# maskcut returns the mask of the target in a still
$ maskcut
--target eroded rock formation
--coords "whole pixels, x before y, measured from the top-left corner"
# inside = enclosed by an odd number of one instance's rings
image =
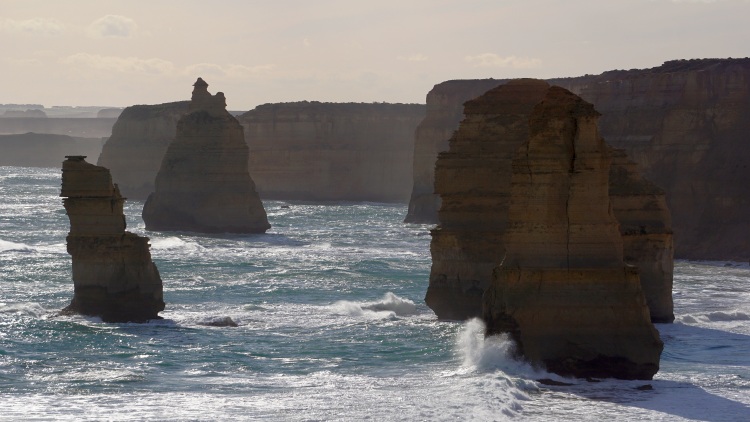
[[[64,135],[29,133],[13,135],[0,135],[0,165],[9,166],[36,167],[59,167],[60,157],[70,154],[81,155],[92,157],[98,157],[102,147],[102,140],[98,138],[80,138]]]
[[[518,351],[532,363],[545,365],[548,370],[561,374],[582,377],[612,377],[628,379],[650,379],[658,371],[660,355],[663,345],[651,321],[636,269],[625,265],[623,258],[623,241],[609,199],[610,149],[598,134],[596,122],[599,115],[589,103],[560,87],[551,87],[529,118],[529,137],[520,147],[513,160],[507,228],[504,238],[506,254],[501,265],[496,268],[493,280],[485,294],[483,312],[488,334],[507,332],[516,340]]]
[[[407,202],[411,191],[408,181],[411,180],[412,158],[414,151],[414,130],[424,116],[426,106],[417,104],[322,103],[306,102],[267,104],[256,107],[238,118],[244,127],[246,140],[250,149],[249,168],[261,197],[274,199],[371,201],[380,202]]]
[[[656,68],[624,71],[611,71],[598,75],[548,80],[553,84],[567,88],[593,104],[603,115],[599,122],[601,135],[613,146],[624,149],[638,165],[643,175],[664,189],[672,215],[675,257],[693,259],[722,259],[744,261],[750,260],[750,250],[746,241],[750,234],[750,184],[744,183],[749,174],[750,149],[747,145],[747,134],[750,130],[750,59],[671,60]],[[441,134],[442,138],[417,137],[415,145],[414,192],[407,222],[436,223],[437,201],[420,202],[414,199],[429,191],[435,160],[439,152],[447,150],[445,142],[450,137]],[[449,81],[435,86],[428,96],[428,115],[419,131],[449,134],[459,126],[460,114],[451,123],[446,119],[430,120],[437,103],[430,100],[445,91],[443,109],[457,108],[477,90],[486,89],[487,80]]]
[[[545,81],[521,79],[508,82],[465,104],[465,118],[450,141],[449,151],[440,154],[436,164],[435,189],[442,199],[439,215],[440,224],[432,233],[431,253],[433,261],[425,301],[440,319],[461,320],[481,315],[482,296],[492,279],[493,268],[501,263],[506,254],[504,238],[508,223],[512,162],[519,146],[529,138],[529,120],[535,105],[542,100],[551,87]],[[656,323],[673,321],[672,288],[673,253],[669,211],[665,205],[664,194],[660,189],[638,175],[636,168],[620,151],[615,151],[615,164],[612,168],[613,177],[608,178],[616,217],[622,219],[621,229],[626,248],[626,262],[639,268],[643,273],[643,284]]]
[[[112,129],[112,134],[105,144],[97,163],[110,169],[122,192],[127,197],[133,199],[146,199],[154,190],[154,182],[166,150],[176,135],[177,122],[188,109],[189,101],[183,101],[154,105],[134,105],[123,110]]]
[[[161,278],[149,252],[148,238],[125,231],[126,226],[123,211],[124,200],[106,168],[87,163],[84,156],[67,156],[63,163],[61,195],[70,221],[70,231],[67,237],[67,249],[72,258],[72,275],[74,283],[74,299],[62,312],[101,317],[104,322],[141,322],[158,318],[158,313],[164,309]]]
[[[204,232],[263,233],[270,227],[263,205],[258,196],[248,170],[248,148],[244,140],[242,125],[226,110],[226,103],[223,92],[212,96],[207,89],[208,85],[199,77],[195,84],[188,112],[178,120],[175,140],[168,146],[155,181],[155,191],[150,195],[145,203],[142,216],[148,230],[178,230]]]

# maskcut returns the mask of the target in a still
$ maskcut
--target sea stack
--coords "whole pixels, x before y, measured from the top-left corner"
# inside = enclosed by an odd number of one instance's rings
[[[439,225],[432,232],[431,251],[433,262],[425,301],[441,320],[462,320],[480,316],[484,292],[491,282],[493,269],[500,264],[506,253],[504,237],[508,224],[512,163],[518,149],[530,136],[529,120],[535,106],[546,96],[551,86],[542,80],[518,79],[495,88],[465,104],[465,118],[449,143],[449,150],[439,154],[435,169],[435,191],[443,199],[438,213]],[[615,215],[619,221],[625,247],[625,262],[639,268],[643,275],[642,281],[654,322],[669,322],[673,321],[672,298],[672,277],[673,255],[671,222],[663,191],[639,175],[635,165],[620,151],[612,151],[615,158],[608,184]]]
[[[199,77],[195,84],[188,110],[177,123],[176,137],[168,147],[155,181],[155,190],[147,199],[142,214],[147,230],[177,230],[210,233],[263,233],[270,228],[264,208],[248,171],[248,147],[245,143],[242,126],[226,109],[226,102],[223,92],[212,95],[207,90],[208,84]]]
[[[488,334],[508,332],[517,343],[518,352],[534,364],[542,364],[551,372],[579,377],[612,377],[626,379],[651,379],[658,370],[663,345],[652,323],[636,269],[623,262],[623,243],[609,198],[610,149],[599,135],[597,127],[598,114],[590,104],[563,88],[551,87],[529,118],[529,139],[519,147],[513,162],[507,228],[504,239],[506,254],[502,263],[495,270],[493,280],[484,296],[483,312]]]
[[[162,285],[158,270],[152,261],[147,238],[125,231],[126,226],[123,211],[124,198],[120,195],[117,185],[113,185],[109,169],[85,162],[85,156],[67,156],[63,163],[61,196],[70,222],[70,231],[67,237],[67,251],[72,257],[72,275],[74,283],[74,297],[70,305],[63,310],[63,314],[80,314],[99,317],[106,322],[142,322],[159,318],[158,313],[164,309]]]

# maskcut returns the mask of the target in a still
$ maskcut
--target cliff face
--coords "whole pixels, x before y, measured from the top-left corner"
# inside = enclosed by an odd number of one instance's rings
[[[63,163],[61,196],[65,197],[64,205],[70,220],[70,232],[67,237],[67,249],[72,258],[72,272],[74,284],[74,297],[70,305],[64,309],[62,313],[74,313],[101,317],[104,322],[140,322],[158,318],[158,313],[164,309],[161,280],[157,268],[151,260],[148,239],[125,231],[125,218],[123,212],[124,200],[106,168],[87,163],[82,156],[68,156]]]
[[[9,166],[36,167],[59,167],[59,158],[69,154],[97,157],[102,149],[102,138],[77,138],[64,135],[29,133],[14,135],[0,135],[0,165]]]
[[[742,182],[748,177],[750,156],[746,134],[750,132],[750,59],[708,59],[668,62],[657,68],[625,71],[614,71],[574,78],[554,79],[549,82],[566,88],[592,103],[604,115],[599,121],[600,132],[611,145],[624,149],[646,177],[665,190],[667,201],[672,212],[675,257],[693,259],[727,259],[747,261],[750,255],[746,240],[750,234],[750,184]],[[429,191],[430,178],[438,152],[445,150],[445,143],[417,137],[415,148],[424,159],[415,162],[414,175],[415,192],[407,221],[435,223],[438,205],[424,205],[432,202],[415,202],[416,192]],[[444,97],[457,107],[476,92],[470,90],[486,88],[487,80],[449,81],[435,86],[432,92],[437,93],[452,87],[467,93],[463,96]],[[435,131],[450,132],[458,126],[459,117],[453,121],[453,129],[434,123]],[[428,93],[428,116],[425,120],[425,131],[434,125],[428,123],[430,106]],[[418,206],[421,219],[412,218]]]
[[[663,346],[652,324],[637,272],[623,262],[623,243],[609,199],[610,150],[598,134],[596,124],[598,114],[591,105],[563,88],[551,87],[529,118],[529,137],[518,149],[513,158],[507,228],[504,238],[507,253],[485,295],[483,313],[489,334],[509,332],[516,341],[520,352],[533,363],[545,365],[548,370],[565,375],[584,377],[612,377],[630,379],[650,379],[658,371],[660,354]]]
[[[270,228],[264,208],[255,190],[255,186],[248,172],[248,148],[244,140],[242,126],[227,110],[223,92],[212,96],[207,90],[207,84],[198,77],[187,114],[178,120],[176,137],[167,149],[155,181],[155,191],[147,199],[142,214],[147,230],[179,230],[205,232],[262,233]]]
[[[426,96],[426,114],[423,120],[419,123],[414,136],[414,155],[412,169],[412,176],[413,184],[410,196],[408,213],[405,219],[405,223],[427,223],[434,224],[438,222],[437,211],[440,207],[440,196],[435,193],[434,181],[434,168],[438,153],[448,150],[448,141],[454,133],[463,117],[464,108],[463,103],[479,96],[504,82],[504,80],[487,79],[471,81],[449,81],[436,85]]]
[[[675,241],[675,255],[679,258],[747,261],[750,257],[747,239],[750,235],[750,185],[744,182],[750,175],[750,152],[747,135],[750,131],[750,59],[707,59],[669,62],[658,68],[640,70],[607,72],[601,75],[556,81],[595,105],[603,115],[600,124],[601,133],[614,146],[625,149],[630,157],[639,164],[645,176],[664,189],[672,213]]]
[[[41,134],[55,134],[66,135],[74,137],[97,138],[108,137],[111,133],[112,127],[116,120],[115,118],[90,118],[34,117],[25,118],[15,117],[0,117],[0,134],[22,134],[31,132]]]
[[[177,122],[187,110],[189,102],[184,101],[155,105],[137,105],[125,108],[112,128],[112,134],[105,144],[97,163],[110,169],[122,192],[126,197],[134,199],[146,199],[154,190],[154,181],[167,148],[176,135]]]
[[[533,109],[544,97],[550,88],[546,82],[532,79],[521,79],[508,82],[465,104],[465,118],[450,141],[449,151],[440,153],[435,168],[435,189],[442,199],[439,215],[440,224],[432,232],[431,252],[433,261],[425,301],[440,319],[460,320],[480,316],[482,296],[492,280],[492,269],[506,259],[505,233],[508,228],[508,204],[512,197],[510,186],[513,159],[522,143],[529,139],[530,117]],[[637,266],[644,274],[643,281],[656,322],[672,322],[672,243],[669,214],[662,191],[639,176],[634,166],[621,152],[616,151],[616,165],[611,168],[615,177],[604,176],[614,197],[612,201],[616,217],[622,219],[622,235],[626,240],[627,263]],[[551,242],[543,235],[533,247],[542,250]],[[618,244],[622,261],[622,238]],[[533,205],[538,208],[546,204]]]
[[[311,200],[342,200],[388,202],[408,202],[410,191],[407,181],[411,178],[414,130],[424,116],[425,106],[410,104],[373,104],[298,102],[262,105],[242,115],[239,119],[245,130],[245,137],[250,150],[249,166],[251,174],[257,185],[259,194],[264,198]]]

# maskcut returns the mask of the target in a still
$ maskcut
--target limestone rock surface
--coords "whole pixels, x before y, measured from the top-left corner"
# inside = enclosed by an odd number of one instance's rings
[[[415,129],[425,114],[425,106],[418,104],[321,103],[305,101],[262,105],[238,117],[245,130],[245,138],[250,149],[249,168],[261,197],[273,199],[326,201],[339,200],[407,203],[411,190],[410,186]]]
[[[168,145],[175,139],[177,123],[181,116],[187,112],[189,101],[182,101],[155,105],[134,105],[123,110],[112,128],[112,134],[102,148],[97,164],[109,168],[124,196],[133,199],[146,199],[154,190],[154,182]]]
[[[489,333],[509,332],[517,343],[519,352],[532,363],[545,365],[552,372],[581,377],[612,377],[628,379],[651,379],[658,370],[662,343],[652,323],[636,269],[624,264],[622,238],[609,198],[610,149],[598,134],[596,122],[599,115],[589,103],[560,87],[551,87],[529,118],[530,131],[528,139],[519,148],[513,160],[507,228],[504,238],[506,254],[485,294],[482,313]]]
[[[67,249],[72,258],[72,273],[74,284],[74,299],[62,312],[101,317],[104,322],[141,322],[159,318],[157,313],[164,309],[162,285],[158,270],[152,261],[147,238],[125,231],[125,218],[123,212],[124,200],[106,168],[87,163],[84,156],[69,156],[63,163],[61,196],[65,197],[64,204],[70,223],[70,231],[67,237]]]
[[[425,301],[440,319],[461,320],[479,316],[481,312],[481,298],[492,279],[493,268],[501,263],[506,253],[504,236],[508,226],[508,205],[512,194],[510,188],[513,159],[518,149],[529,137],[531,113],[551,87],[545,81],[520,78],[506,83],[465,104],[465,118],[450,141],[449,151],[440,153],[435,168],[435,190],[443,200],[438,213],[440,224],[432,232],[431,252],[433,261]],[[670,216],[662,191],[639,175],[635,166],[621,151],[613,151],[615,163],[612,167],[612,176],[607,178],[616,218],[622,220],[620,225],[626,252],[626,262],[639,268],[643,274],[642,281],[655,322],[671,322],[673,318],[672,294],[673,252]],[[533,248],[544,248],[550,246],[545,234],[540,236]]]
[[[169,144],[155,181],[155,191],[147,199],[142,214],[147,230],[178,230],[215,233],[263,233],[270,228],[267,216],[248,171],[248,148],[244,140],[242,125],[226,110],[226,103],[223,92],[212,96],[207,89],[208,85],[199,77],[195,84],[188,112],[178,120],[175,140]]]

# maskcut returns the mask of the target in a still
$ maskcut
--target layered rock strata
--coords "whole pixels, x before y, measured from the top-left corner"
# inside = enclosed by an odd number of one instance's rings
[[[439,215],[440,224],[432,233],[431,252],[433,261],[425,301],[440,319],[461,320],[479,316],[481,312],[481,299],[492,278],[493,268],[502,262],[505,255],[505,233],[508,223],[512,161],[520,145],[529,138],[529,120],[535,105],[543,99],[550,87],[545,81],[522,79],[508,82],[465,104],[465,118],[450,141],[449,151],[440,154],[436,164],[435,189],[442,199]],[[621,229],[626,248],[626,262],[642,270],[644,287],[655,322],[669,322],[673,320],[672,292],[673,245],[669,211],[666,206],[663,191],[639,176],[635,166],[618,150],[609,183],[616,217],[622,220]]]
[[[74,297],[70,305],[62,311],[66,314],[80,314],[99,317],[106,322],[141,322],[159,318],[157,313],[164,309],[162,285],[158,270],[152,261],[147,238],[125,231],[126,226],[123,211],[124,198],[120,195],[117,185],[113,185],[111,175],[106,168],[87,163],[84,156],[67,156],[63,164],[61,194],[70,223],[70,231],[67,237],[67,251],[72,257],[72,275],[74,283]]]
[[[750,130],[750,59],[673,60],[653,69],[620,70],[573,78],[553,79],[548,82],[567,88],[593,104],[603,115],[599,122],[601,132],[611,145],[625,150],[647,178],[663,188],[672,214],[675,258],[748,261],[750,254],[746,240],[750,235],[750,184],[742,182],[748,177],[750,154],[746,135]],[[417,137],[415,145],[414,190],[407,222],[436,223],[438,200],[420,201],[414,199],[429,194],[435,161],[439,152],[446,150],[446,141],[461,119],[460,114],[451,121],[431,118],[437,109],[460,108],[462,102],[487,86],[487,80],[449,81],[435,86],[427,97],[428,114],[420,130],[444,134],[437,138]],[[442,98],[445,103],[439,103],[436,98]]]
[[[496,268],[493,280],[485,294],[482,313],[489,334],[509,332],[517,344],[518,350],[527,360],[560,374],[582,377],[612,377],[628,379],[651,379],[658,370],[662,343],[650,320],[649,312],[636,269],[624,264],[622,238],[609,199],[610,150],[598,134],[596,122],[599,115],[591,105],[563,88],[551,87],[542,101],[535,108],[529,120],[530,131],[528,140],[521,145],[513,160],[508,213],[508,226],[504,238],[506,254],[501,265]]]
[[[415,129],[425,114],[425,106],[417,104],[322,103],[306,102],[263,104],[239,117],[244,128],[246,140],[250,149],[249,168],[261,198],[322,201],[340,200],[386,202],[407,202],[411,191],[408,181],[411,177]]]
[[[270,227],[267,216],[248,171],[248,148],[244,140],[242,125],[226,110],[226,103],[223,92],[212,96],[207,89],[208,85],[199,77],[195,84],[188,112],[178,120],[175,140],[168,146],[155,181],[155,191],[147,198],[142,214],[147,230],[178,230],[217,233],[263,233]]]
[[[112,134],[102,148],[97,164],[109,168],[124,195],[132,199],[146,199],[154,190],[154,181],[168,146],[174,140],[178,121],[187,112],[189,101],[183,101],[154,105],[136,105],[128,107],[122,112],[112,128]]]

